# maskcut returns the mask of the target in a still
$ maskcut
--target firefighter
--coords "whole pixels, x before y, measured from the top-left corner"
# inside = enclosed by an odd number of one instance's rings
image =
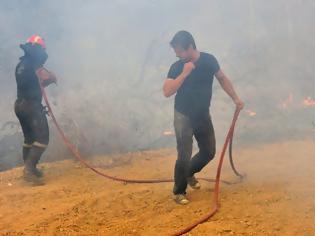
[[[44,40],[39,35],[33,35],[28,39],[26,43],[20,45],[20,47],[24,52],[24,56],[21,57],[15,71],[15,75],[17,86],[17,98],[15,102],[14,110],[22,128],[24,137],[23,152],[24,167],[23,174],[24,180],[35,185],[42,185],[43,183],[42,179],[43,173],[36,167],[49,142],[49,129],[44,106],[42,104],[42,97],[41,88],[57,82],[55,75],[47,70],[43,67],[48,57]]]

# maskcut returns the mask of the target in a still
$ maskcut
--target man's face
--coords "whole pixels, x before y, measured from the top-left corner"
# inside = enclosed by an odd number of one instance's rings
[[[193,49],[191,45],[187,50],[186,50],[181,47],[175,47],[174,50],[175,53],[178,58],[183,61],[187,62],[191,60],[192,56]]]

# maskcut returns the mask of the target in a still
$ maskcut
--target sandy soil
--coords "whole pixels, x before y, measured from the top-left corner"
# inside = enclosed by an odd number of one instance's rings
[[[185,226],[207,212],[210,208],[212,200],[213,188],[213,183],[202,182],[202,189],[198,191],[189,190],[188,194],[192,202],[186,206],[177,206],[171,198],[172,184],[126,184],[115,182],[105,179],[82,167],[75,161],[68,160],[60,162],[46,164],[40,164],[46,174],[45,180],[46,186],[34,187],[26,186],[21,179],[22,168],[19,168],[0,173],[0,235],[168,235]],[[221,210],[210,221],[199,226],[186,235],[279,235],[283,236],[294,235],[310,236],[315,234],[315,140],[310,140],[285,142],[235,150],[236,164],[240,170],[247,173],[247,179],[242,183],[234,185],[221,185]],[[117,176],[148,178],[171,177],[176,154],[174,149],[167,149],[104,157],[95,157],[91,162],[102,170]],[[211,177],[215,175],[216,160],[198,176]],[[222,176],[226,180],[236,180],[226,160]]]

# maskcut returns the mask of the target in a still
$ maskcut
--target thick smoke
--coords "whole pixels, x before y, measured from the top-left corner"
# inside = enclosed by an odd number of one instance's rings
[[[304,137],[314,135],[314,106],[306,106],[301,103],[308,97],[315,100],[314,71],[315,56],[314,27],[310,27],[315,18],[314,12],[315,6],[312,1],[284,0],[273,1],[268,3],[255,0],[237,1],[207,0],[200,1],[176,0],[171,1],[165,0],[69,1],[10,0],[0,2],[0,93],[0,126],[9,121],[17,121],[13,112],[13,105],[16,94],[16,87],[14,77],[14,69],[22,53],[18,46],[29,36],[35,33],[43,36],[46,40],[49,57],[46,67],[56,73],[60,80],[58,86],[48,88],[48,92],[57,116],[69,135],[78,143],[88,143],[88,152],[95,153],[121,152],[174,145],[175,137],[164,136],[164,131],[172,131],[173,99],[164,99],[161,89],[163,81],[170,65],[176,58],[168,43],[175,32],[184,29],[194,34],[198,49],[215,54],[224,70],[229,76],[246,104],[246,109],[240,119],[236,137],[239,144],[246,145],[253,143]],[[223,139],[233,113],[234,105],[215,82],[211,109],[219,145]],[[9,157],[22,141],[21,135],[14,127],[8,126],[1,133],[0,138],[8,138],[6,132],[11,132],[11,149],[7,149],[8,145],[1,143],[0,158],[8,165],[19,157]],[[65,157],[64,150],[51,123],[51,146],[47,154],[53,160]]]

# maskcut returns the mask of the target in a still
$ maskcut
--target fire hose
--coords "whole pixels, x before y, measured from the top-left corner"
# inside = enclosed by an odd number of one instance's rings
[[[243,176],[236,169],[233,161],[232,152],[232,143],[235,126],[237,120],[240,112],[240,110],[236,109],[233,118],[232,122],[225,140],[223,148],[221,153],[217,170],[216,179],[198,178],[209,182],[215,182],[214,194],[213,201],[212,209],[208,213],[198,220],[187,227],[171,235],[174,236],[178,236],[186,233],[190,231],[198,225],[205,222],[213,216],[218,211],[220,206],[219,202],[219,198],[220,182],[227,184],[235,184],[228,181],[220,180],[222,166],[226,150],[229,144],[229,156],[231,166],[234,173],[242,180]],[[119,177],[112,176],[102,172],[98,170],[86,162],[82,157],[79,151],[71,142],[67,137],[57,121],[55,117],[49,102],[48,97],[42,84],[40,82],[42,94],[50,116],[58,131],[64,143],[79,162],[97,174],[106,178],[116,181],[127,183],[158,183],[173,182],[173,179],[130,179]]]
[[[208,213],[198,220],[194,222],[190,225],[179,231],[171,235],[174,236],[178,236],[186,233],[190,231],[198,225],[203,223],[205,222],[213,216],[214,216],[217,211],[219,210],[220,206],[219,198],[220,182],[221,171],[225,154],[228,145],[230,146],[229,150],[230,158],[230,163],[232,167],[232,169],[236,175],[243,179],[244,176],[239,173],[235,168],[232,156],[232,142],[234,131],[235,125],[239,115],[240,111],[240,110],[236,109],[232,122],[224,143],[223,149],[222,149],[220,157],[216,176],[214,192],[213,203],[212,208]]]

